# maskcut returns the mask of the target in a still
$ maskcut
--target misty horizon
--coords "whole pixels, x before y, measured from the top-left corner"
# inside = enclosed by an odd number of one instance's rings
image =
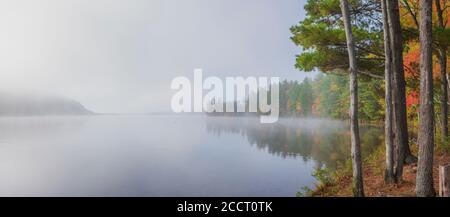
[[[304,17],[303,10],[304,1],[291,0],[279,2],[267,0],[261,1],[212,1],[198,0],[186,2],[160,0],[156,1],[73,1],[49,0],[45,3],[28,0],[2,1],[0,5],[0,27],[3,33],[0,37],[0,55],[3,61],[0,67],[0,85],[2,91],[37,92],[65,97],[78,101],[90,110],[99,113],[131,113],[170,112],[170,100],[175,91],[170,89],[170,82],[177,76],[192,77],[194,68],[203,68],[206,76],[215,76],[222,78],[229,76],[274,76],[290,80],[301,80],[308,76],[314,76],[314,73],[304,73],[294,69],[295,55],[300,52],[296,46],[289,41],[291,35],[289,28]]]

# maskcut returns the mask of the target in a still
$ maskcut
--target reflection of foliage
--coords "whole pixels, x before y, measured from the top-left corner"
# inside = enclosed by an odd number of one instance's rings
[[[257,119],[245,118],[209,118],[207,125],[207,129],[209,133],[219,136],[223,133],[227,133],[240,134],[245,137],[251,145],[255,145],[259,149],[263,149],[271,154],[285,158],[291,157],[303,159],[305,162],[313,160],[318,168],[325,166],[329,168],[336,168],[339,164],[343,164],[350,156],[350,140],[347,123],[338,121],[303,119],[293,119],[289,120],[285,119],[280,120],[277,124],[267,125],[261,125]],[[370,127],[366,126],[361,128],[362,151],[364,155],[370,154],[378,145],[382,143],[383,135],[383,129],[376,127]]]

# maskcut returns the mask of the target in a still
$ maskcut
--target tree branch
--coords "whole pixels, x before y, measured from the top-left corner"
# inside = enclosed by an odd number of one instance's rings
[[[368,76],[372,78],[384,80],[384,76],[382,76],[372,73],[368,71],[360,71],[362,70],[358,71],[358,73]]]
[[[421,29],[420,28],[417,17],[416,13],[414,13],[414,12],[407,1],[408,0],[404,0],[400,1],[402,2],[404,6],[408,11],[409,13],[412,17],[417,28],[417,29]]]

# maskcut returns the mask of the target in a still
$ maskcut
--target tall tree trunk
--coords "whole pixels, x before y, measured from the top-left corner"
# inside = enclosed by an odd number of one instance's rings
[[[447,70],[446,72],[447,66],[447,53],[446,48],[441,48],[439,52],[438,60],[440,67],[441,90],[440,104],[441,112],[440,111],[441,119],[441,138],[443,143],[445,143],[448,136],[448,89]]]
[[[356,197],[363,197],[364,195],[363,183],[362,170],[362,165],[360,145],[359,131],[358,114],[358,95],[357,72],[358,70],[357,65],[352,28],[350,20],[350,14],[348,2],[347,0],[341,0],[341,8],[343,16],[344,23],[347,41],[348,50],[350,67],[349,69],[350,73],[350,92],[351,96],[350,105],[351,138],[351,150],[353,173],[353,195]]]
[[[420,41],[421,45],[420,62],[420,107],[419,130],[418,138],[419,152],[419,156],[416,183],[416,194],[420,197],[435,196],[435,193],[433,185],[433,178],[432,174],[433,166],[434,134],[434,112],[433,91],[432,62],[432,1],[426,0],[420,0]]]
[[[439,55],[438,56],[438,60],[440,67],[441,91],[442,93],[440,98],[441,110],[440,115],[441,123],[440,121],[441,127],[441,138],[443,143],[446,142],[446,138],[448,137],[448,88],[447,71],[446,73],[447,67],[447,48],[445,45],[440,47],[438,51]],[[438,27],[444,30],[446,26],[444,22],[443,11],[441,5],[440,0],[435,0],[436,9],[438,17]]]
[[[393,118],[392,103],[392,92],[391,88],[392,80],[392,52],[390,46],[391,41],[391,37],[389,31],[389,26],[387,14],[387,4],[386,0],[381,0],[382,11],[383,15],[384,40],[385,54],[385,102],[386,106],[385,127],[385,136],[386,158],[385,183],[391,183],[395,181],[394,172],[394,156],[393,141],[392,124]]]
[[[398,0],[389,0],[387,3],[387,10],[390,36],[391,36],[392,63],[393,75],[393,90],[392,88],[393,106],[394,110],[393,114],[394,118],[394,145],[396,149],[395,153],[396,157],[395,164],[395,173],[396,181],[398,182],[402,180],[404,160],[410,155],[408,140],[407,118],[406,113],[406,93],[405,88],[406,85],[404,76],[403,61],[403,47],[402,32],[400,23],[399,4]]]

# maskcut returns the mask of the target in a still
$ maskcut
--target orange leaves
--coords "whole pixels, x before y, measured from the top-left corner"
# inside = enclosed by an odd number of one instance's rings
[[[419,95],[418,91],[411,91],[407,94],[406,101],[407,108],[412,108],[410,107],[416,106],[418,105],[420,101],[419,100]]]
[[[416,42],[409,42],[408,44],[409,50],[404,56],[404,64],[405,76],[407,79],[410,78],[418,78],[420,73],[420,66],[419,62],[420,58],[420,47],[418,43]]]

